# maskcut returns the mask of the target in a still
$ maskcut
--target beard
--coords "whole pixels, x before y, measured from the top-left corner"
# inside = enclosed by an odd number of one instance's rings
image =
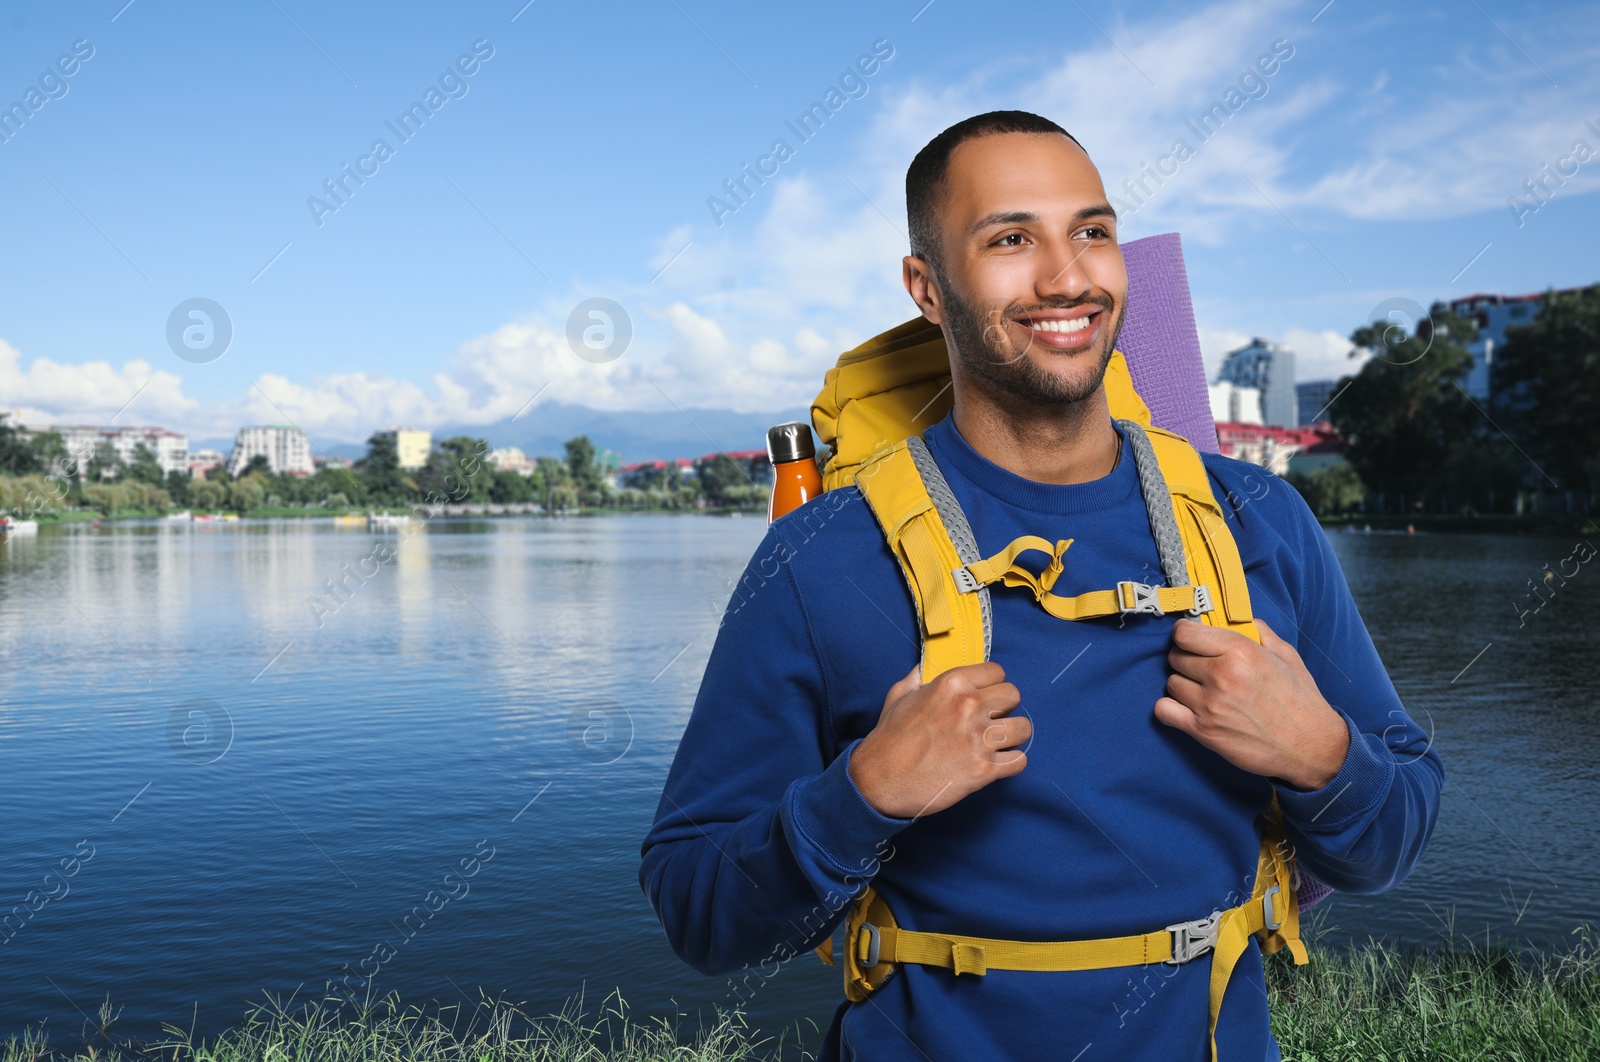
[[[943,276],[938,276],[953,348],[951,354],[971,376],[984,382],[985,388],[1032,407],[1065,408],[1081,405],[1099,390],[1123,323],[1125,306],[1117,307],[1109,295],[1093,296],[1074,302],[1063,301],[1024,307],[1014,304],[984,313],[965,300]],[[1111,328],[1105,330],[1099,364],[1091,376],[1082,380],[1064,379],[1046,371],[1028,356],[1032,341],[1020,347],[1010,339],[1003,322],[1029,312],[1079,308],[1091,304],[1101,306],[1103,314],[1117,313]],[[1067,357],[1089,356],[1093,351],[1082,351]]]

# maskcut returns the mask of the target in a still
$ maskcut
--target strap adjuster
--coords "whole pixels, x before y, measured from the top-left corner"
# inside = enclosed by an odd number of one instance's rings
[[[1159,598],[1158,587],[1131,581],[1122,581],[1117,584],[1118,599],[1122,614],[1147,614],[1164,615]]]
[[[1185,963],[1213,949],[1217,941],[1222,911],[1218,910],[1203,918],[1168,926],[1166,930],[1173,934],[1172,956],[1165,962],[1176,965]]]
[[[858,963],[864,968],[871,968],[879,964],[881,937],[877,927],[871,923],[863,922],[859,930],[868,936],[868,948],[867,957]]]
[[[966,565],[953,569],[952,573],[958,593],[966,594],[978,591],[982,586]]]
[[[1267,889],[1262,898],[1264,926],[1268,930],[1276,930],[1280,928],[1283,922],[1283,915],[1275,911],[1273,900],[1273,895],[1282,893],[1280,887],[1275,885]],[[1279,916],[1275,919],[1275,914]]]
[[[1186,611],[1189,616],[1197,616],[1212,611],[1214,608],[1209,585],[1203,584],[1193,586],[1195,602],[1195,607]]]

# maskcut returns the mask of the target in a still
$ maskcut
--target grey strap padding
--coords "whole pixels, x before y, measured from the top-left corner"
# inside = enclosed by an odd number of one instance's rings
[[[928,493],[963,564],[972,564],[983,559],[965,514],[923,439],[913,434],[906,439],[907,449]],[[992,620],[991,605],[988,586],[983,586],[977,591],[982,616],[984,660],[990,660]]]
[[[1117,424],[1123,431],[1132,452],[1156,547],[1167,585],[1173,587],[1189,585],[1186,555],[1176,521],[1170,492],[1153,447],[1141,425],[1131,420],[1117,420]]]

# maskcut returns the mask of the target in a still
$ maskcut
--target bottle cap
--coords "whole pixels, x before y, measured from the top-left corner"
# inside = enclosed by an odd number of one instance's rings
[[[775,465],[815,457],[815,447],[810,426],[804,422],[789,422],[772,427],[767,434],[767,448],[771,462]]]

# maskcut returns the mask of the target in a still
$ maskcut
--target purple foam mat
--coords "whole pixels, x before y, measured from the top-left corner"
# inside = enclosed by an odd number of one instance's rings
[[[1219,452],[1180,239],[1176,232],[1142,238],[1122,245],[1129,278],[1128,306],[1117,347],[1125,354],[1136,389],[1149,407],[1154,424],[1185,436],[1200,452]]]

